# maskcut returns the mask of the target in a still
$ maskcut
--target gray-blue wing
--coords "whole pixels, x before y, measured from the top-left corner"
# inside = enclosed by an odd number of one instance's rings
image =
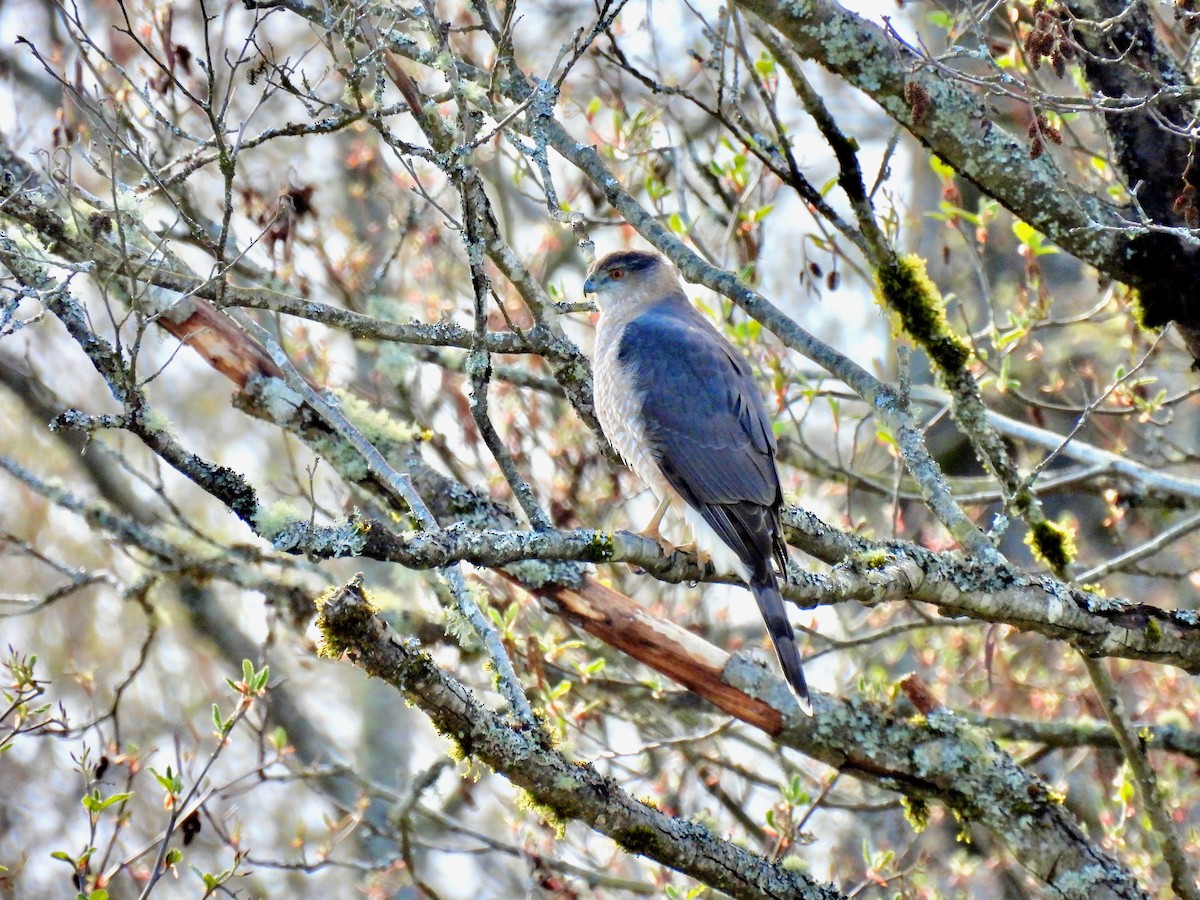
[[[682,297],[655,305],[627,325],[621,337],[619,363],[630,370],[642,396],[641,407],[648,440],[666,479],[690,505],[696,508],[758,578],[769,572],[773,556],[782,565],[785,558],[778,517],[782,496],[774,459],[776,446],[770,421],[750,369],[744,359]]]
[[[641,398],[641,411],[647,439],[664,476],[688,504],[696,509],[749,568],[751,590],[757,601],[786,679],[803,710],[812,715],[812,707],[794,635],[772,566],[773,558],[786,573],[786,552],[780,520],[782,494],[774,459],[776,446],[769,418],[747,362],[680,296],[653,306],[625,327],[618,352],[619,363],[631,372]]]

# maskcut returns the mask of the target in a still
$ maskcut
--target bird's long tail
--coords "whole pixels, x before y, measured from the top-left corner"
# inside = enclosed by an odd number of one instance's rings
[[[813,709],[802,667],[801,660],[792,626],[787,616],[783,599],[774,573],[769,571],[762,576],[754,578],[749,586],[757,602],[775,649],[786,680],[801,708],[808,715],[813,715]]]

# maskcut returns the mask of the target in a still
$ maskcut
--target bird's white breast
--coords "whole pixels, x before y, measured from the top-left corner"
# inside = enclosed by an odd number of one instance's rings
[[[599,321],[593,370],[596,412],[606,436],[620,454],[659,499],[676,494],[661,473],[644,438],[644,427],[641,410],[641,395],[630,371],[619,362],[620,338],[629,317],[621,316],[619,311],[611,310],[602,314]]]

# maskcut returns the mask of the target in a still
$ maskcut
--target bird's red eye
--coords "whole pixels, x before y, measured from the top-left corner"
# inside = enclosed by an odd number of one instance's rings
[[[610,277],[617,280],[621,279],[623,277],[624,273],[623,269],[618,268],[610,271]]]

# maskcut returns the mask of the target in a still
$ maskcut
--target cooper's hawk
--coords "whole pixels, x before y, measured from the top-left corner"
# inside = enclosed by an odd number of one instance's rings
[[[661,518],[672,503],[681,511],[700,555],[709,557],[717,571],[736,575],[749,585],[763,616],[786,679],[804,711],[812,712],[795,637],[780,593],[775,566],[784,574],[787,556],[780,520],[782,493],[775,462],[776,444],[769,416],[747,362],[688,301],[675,268],[661,255],[637,251],[619,251],[605,256],[594,267],[583,289],[595,294],[600,312],[593,360],[596,414],[609,440],[660,501],[658,510],[644,533],[657,539]]]

